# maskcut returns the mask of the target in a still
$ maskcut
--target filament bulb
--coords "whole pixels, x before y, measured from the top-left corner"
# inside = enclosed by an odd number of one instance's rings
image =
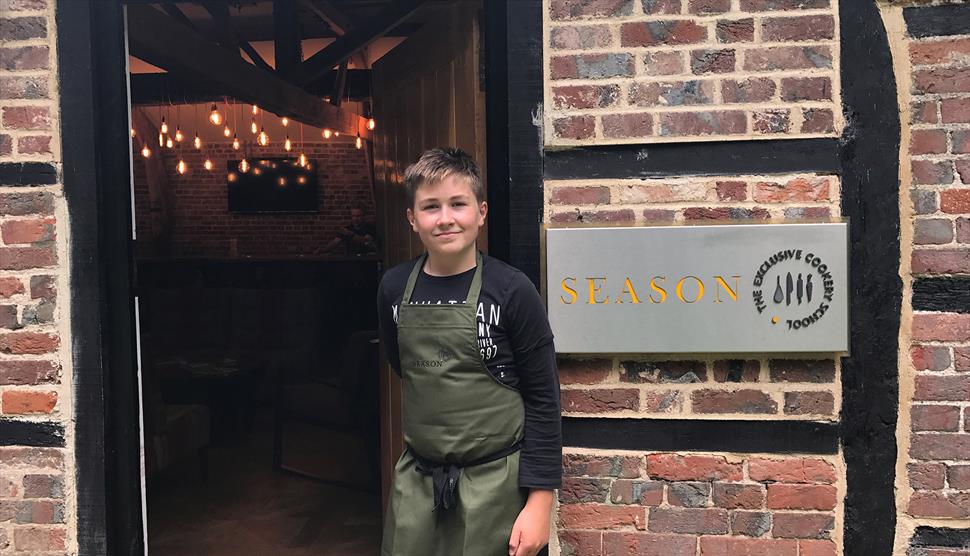
[[[136,135],[136,131],[135,128],[132,127],[130,130],[130,134],[133,139]]]
[[[287,151],[291,151],[292,146],[290,138],[287,136],[284,143],[284,149]]]
[[[301,153],[298,160],[301,167],[303,167],[307,166],[307,158],[305,154]]]
[[[160,129],[161,133],[166,134],[168,133],[168,126],[166,122],[165,117],[162,117]]]
[[[287,117],[286,118],[285,116],[281,118],[281,122],[284,127],[288,126],[289,121]]]
[[[177,142],[181,142],[183,140],[184,136],[181,131],[179,127],[178,126],[175,135],[175,139]]]
[[[334,137],[338,137],[340,136],[340,132],[338,131],[334,131]]]
[[[205,170],[210,171],[211,171],[213,167],[213,163],[210,158],[206,158],[203,164]]]
[[[158,142],[160,147],[165,145],[165,142],[163,134],[160,132],[158,136]]]
[[[255,115],[259,113],[259,109],[257,105],[254,104],[252,107],[252,114]]]
[[[239,150],[240,148],[240,141],[239,141],[237,136],[234,135],[233,138],[232,146],[234,150]]]
[[[202,142],[200,138],[196,133],[196,135],[194,139],[193,144],[196,149],[201,149],[202,143]]]
[[[250,164],[247,159],[243,158],[240,162],[238,168],[241,173],[246,173],[248,172],[250,168]]]
[[[258,130],[257,123],[255,118],[253,118],[251,124],[251,133],[253,134],[257,134]]]
[[[141,150],[141,155],[146,159],[150,157],[152,153],[150,148],[149,148],[147,144],[144,144]]]
[[[278,178],[278,184],[281,186],[285,186],[286,184],[286,178],[282,176]]]
[[[227,125],[226,125],[223,130],[223,135],[227,138],[231,136],[232,132],[229,126]]]
[[[219,126],[222,122],[222,116],[219,112],[215,103],[213,103],[211,109],[209,117],[209,121],[210,121],[212,125]]]
[[[169,148],[173,148],[174,144],[172,138],[170,137],[169,136],[166,140],[166,147]]]
[[[177,168],[178,173],[184,175],[186,172],[188,168],[186,162],[182,159],[180,159],[178,163]]]
[[[264,129],[261,129],[258,136],[258,144],[261,146],[267,146],[269,142],[269,138],[267,134]]]
[[[376,127],[376,122],[373,118],[369,118],[367,124],[367,129],[370,130],[374,130]]]
[[[362,147],[362,140],[359,136],[356,138],[355,145],[357,149],[361,149]]]
[[[322,134],[325,139],[329,139],[332,135],[332,131],[328,128],[327,128],[323,130]]]

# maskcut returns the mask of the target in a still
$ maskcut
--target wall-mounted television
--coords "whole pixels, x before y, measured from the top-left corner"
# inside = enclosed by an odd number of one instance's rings
[[[246,158],[247,164],[242,165],[240,160],[228,160],[227,167],[228,208],[230,212],[245,213],[308,213],[319,212],[317,169],[316,161],[308,160],[306,166],[301,166],[297,158]]]

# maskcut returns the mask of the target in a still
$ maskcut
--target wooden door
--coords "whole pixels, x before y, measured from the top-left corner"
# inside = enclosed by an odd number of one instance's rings
[[[418,32],[373,65],[373,107],[378,126],[374,138],[374,160],[376,195],[377,227],[384,246],[384,267],[389,268],[424,251],[419,239],[411,230],[406,218],[407,203],[403,186],[404,170],[427,149],[439,146],[455,146],[473,155],[485,175],[485,100],[479,77],[479,2],[454,2],[435,6],[434,11]],[[394,465],[403,449],[401,425],[401,383],[381,355],[381,416],[382,498],[385,504]],[[486,229],[480,235],[480,248],[485,249]]]

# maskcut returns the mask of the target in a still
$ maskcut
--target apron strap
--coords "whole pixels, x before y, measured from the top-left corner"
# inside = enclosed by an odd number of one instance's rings
[[[522,449],[522,439],[506,448],[464,464],[455,464],[431,460],[419,455],[409,444],[405,447],[412,455],[417,463],[415,470],[422,475],[432,477],[433,489],[433,511],[444,510],[449,510],[457,505],[457,486],[462,469],[466,467],[473,467],[505,458]]]
[[[477,305],[481,290],[483,261],[481,252],[476,249],[476,270],[469,288],[465,303],[477,309]],[[410,304],[412,293],[418,277],[427,259],[427,253],[424,253],[413,267],[408,279],[402,298],[402,304]]]

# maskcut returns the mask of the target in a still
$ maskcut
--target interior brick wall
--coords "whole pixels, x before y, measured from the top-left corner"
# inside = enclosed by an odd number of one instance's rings
[[[350,220],[350,208],[359,205],[365,209],[365,219],[374,222],[374,204],[368,163],[364,151],[356,149],[352,142],[331,141],[296,144],[288,154],[278,144],[259,149],[257,155],[271,157],[297,157],[301,147],[311,162],[317,166],[319,194],[319,212],[310,214],[283,213],[271,214],[245,214],[228,212],[226,175],[227,161],[240,159],[240,151],[234,151],[229,143],[205,145],[204,153],[190,148],[182,152],[190,170],[184,175],[177,174],[176,168],[180,155],[173,149],[155,149],[154,157],[161,151],[174,200],[170,256],[230,258],[230,241],[235,239],[238,256],[270,258],[279,256],[316,255]],[[134,166],[136,218],[140,238],[153,236],[150,198],[145,173],[146,163],[137,153]],[[202,165],[206,155],[214,162],[214,170],[206,171]],[[147,246],[141,254],[149,254]]]
[[[58,422],[70,430],[71,418],[69,376],[70,340],[61,336],[68,316],[64,306],[66,288],[65,247],[66,224],[62,186],[0,181],[0,414],[6,419]],[[0,163],[12,165],[28,162],[59,163],[58,99],[54,31],[53,3],[46,0],[0,0]],[[70,455],[66,449],[0,445],[0,553],[67,554],[74,532],[69,528],[74,510],[66,493],[73,488]]]
[[[837,1],[831,0],[545,0],[545,140],[550,145],[601,143],[650,143],[706,138],[730,139],[835,136],[842,126],[839,104]]]

